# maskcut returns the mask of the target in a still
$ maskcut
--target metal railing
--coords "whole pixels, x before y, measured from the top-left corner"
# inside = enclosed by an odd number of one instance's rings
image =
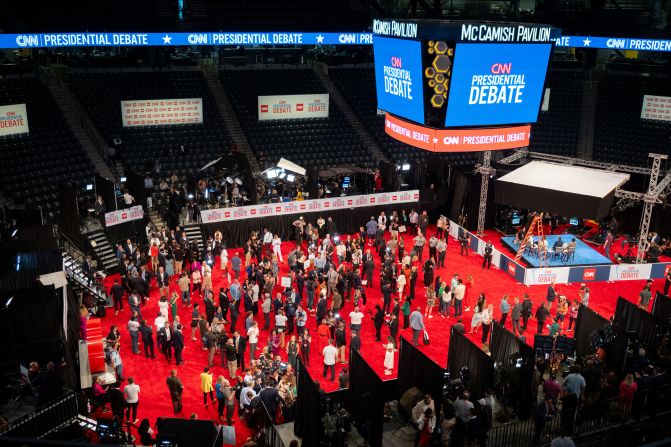
[[[74,422],[78,417],[78,408],[77,397],[74,391],[70,390],[66,390],[64,394],[37,409],[31,413],[24,416],[0,428],[0,437],[26,438],[33,439],[40,439]]]
[[[486,433],[487,445],[501,447],[534,447],[548,444],[563,431],[571,435],[577,445],[581,445],[580,439],[590,439],[595,436],[602,437],[605,432],[614,433],[632,424],[637,424],[646,418],[657,424],[666,416],[671,416],[671,403],[668,398],[671,386],[668,385],[654,389],[635,393],[632,401],[628,402],[617,397],[610,399],[589,401],[572,410],[560,406],[541,422],[534,416],[528,420],[515,422],[494,427]],[[478,445],[478,436],[483,433],[472,433],[467,435],[463,445],[468,447]],[[455,440],[452,438],[443,445],[448,446]]]

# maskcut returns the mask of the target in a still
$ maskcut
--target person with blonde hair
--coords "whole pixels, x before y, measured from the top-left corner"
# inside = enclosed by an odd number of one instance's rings
[[[220,420],[224,419],[223,418],[223,412],[225,405],[225,400],[224,391],[226,380],[223,375],[219,375],[216,382],[215,387],[215,393],[217,401],[217,412]]]
[[[432,311],[435,304],[436,296],[435,291],[433,285],[429,285],[426,291],[426,305],[425,309],[424,316],[429,318],[433,318]]]

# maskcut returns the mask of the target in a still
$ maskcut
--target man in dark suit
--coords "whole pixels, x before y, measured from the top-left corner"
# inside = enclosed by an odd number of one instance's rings
[[[361,347],[361,340],[358,334],[358,331],[352,331],[352,334],[350,342],[350,348],[354,350],[359,351]]]
[[[245,367],[244,362],[244,356],[246,348],[247,342],[247,338],[243,336],[237,331],[235,331],[233,339],[234,345],[236,349],[236,358],[238,366],[243,371]]]
[[[376,311],[373,317],[373,321],[375,329],[375,340],[379,342],[381,339],[381,329],[384,322],[384,313],[381,307],[377,303],[375,306]]]
[[[229,309],[230,317],[230,331],[235,331],[236,322],[237,322],[239,314],[239,311],[236,305],[231,305]]]
[[[177,367],[178,366],[183,364],[182,352],[184,348],[184,338],[182,332],[182,328],[181,324],[178,324],[175,331],[172,335],[172,343],[175,353],[175,358]]]
[[[373,277],[375,266],[375,264],[371,253],[368,252],[364,257],[364,272],[367,283],[367,287],[373,287]]]
[[[388,324],[389,325],[390,335],[393,339],[393,342],[396,347],[397,345],[397,339],[399,327],[399,321],[397,315],[398,314],[391,314],[391,319]]]
[[[139,331],[142,337],[142,341],[144,346],[145,357],[150,358],[148,357],[155,358],[154,351],[154,343],[152,330],[151,326],[148,325],[146,320],[141,320]]]
[[[381,290],[383,297],[383,310],[385,314],[389,314],[391,306],[391,299],[393,291],[389,284],[390,283],[386,283],[382,285]]]
[[[127,240],[123,247],[127,257],[131,258],[135,252],[135,248],[136,248],[132,243],[130,239],[127,239]]]
[[[123,297],[124,291],[123,287],[119,283],[119,279],[114,279],[114,285],[111,287],[110,294],[113,298],[115,310],[115,315],[118,315],[119,310],[123,311]]]
[[[484,249],[484,257],[482,266],[483,270],[485,268],[490,269],[492,261],[493,253],[493,247],[492,243],[488,241]]]
[[[274,380],[270,379],[266,379],[266,383],[264,388],[260,391],[259,396],[261,400],[265,406],[272,421],[275,425],[275,416],[277,412],[278,405],[284,402],[277,389],[273,385]]]
[[[167,378],[166,383],[170,392],[174,413],[179,413],[182,409],[182,403],[183,385],[181,381],[177,376],[177,370],[173,369],[171,373],[170,377]]]

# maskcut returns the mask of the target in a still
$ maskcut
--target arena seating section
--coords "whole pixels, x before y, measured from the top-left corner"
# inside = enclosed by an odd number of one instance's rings
[[[226,30],[250,30],[291,31],[295,30],[308,31],[326,31],[365,30],[371,25],[371,19],[365,2],[338,0],[324,0],[316,2],[312,0],[296,0],[288,1],[266,0],[248,0],[239,2],[215,0],[190,0],[190,7],[191,19],[196,27],[215,30],[220,29],[222,21],[227,23]]]
[[[251,144],[257,154],[266,155],[271,164],[284,157],[302,166],[310,166],[319,168],[347,164],[370,164],[374,162],[372,154],[365,148],[355,131],[353,131],[346,118],[333,101],[330,101],[330,118],[319,118],[296,120],[280,120],[258,121],[258,95],[267,95],[326,93],[325,87],[312,69],[293,69],[237,70],[225,70],[221,72],[221,80]]]
[[[203,75],[198,71],[176,71],[172,72],[94,73],[70,73],[70,84],[106,139],[111,145],[115,136],[119,136],[123,142],[121,155],[126,167],[136,172],[143,172],[158,159],[164,171],[172,171],[182,174],[195,173],[204,165],[228,150],[231,141],[220,116]],[[120,101],[136,99],[160,99],[164,98],[203,98],[204,124],[161,126],[122,127]],[[184,153],[179,153],[182,145],[186,148]]]
[[[643,98],[645,94],[665,96],[671,96],[671,84],[666,77],[649,77],[634,73],[628,74],[607,73],[601,81],[598,94],[594,148],[594,158],[601,161],[647,166],[649,152],[668,154],[671,143],[671,124],[657,121],[640,119]]]
[[[424,151],[405,144],[390,137],[384,132],[384,115],[377,115],[375,82],[374,71],[372,67],[329,67],[329,76],[334,80],[340,91],[347,99],[360,118],[367,126],[387,155],[396,162],[411,161],[423,162],[428,153]],[[478,158],[478,154],[460,153],[453,154],[441,154],[441,156],[449,159],[452,164],[468,164],[475,163]]]
[[[583,71],[571,70],[549,69],[545,87],[551,89],[549,111],[540,112],[538,122],[532,127],[532,139],[529,149],[533,151],[555,154],[564,156],[575,157],[578,138],[584,76]]]
[[[2,12],[0,16],[0,27],[8,32],[37,32],[102,31],[144,32],[149,31],[162,31],[174,28],[174,24],[166,28],[173,20],[166,23],[161,21],[156,2],[152,1],[122,0],[64,0],[56,2],[30,0],[2,2]],[[38,8],[40,13],[35,14]]]
[[[5,196],[12,198],[16,204],[25,204],[27,208],[42,207],[45,218],[53,217],[59,207],[59,185],[70,183],[84,192],[85,184],[92,183],[95,173],[93,166],[83,149],[73,134],[46,86],[37,77],[20,77],[22,78],[0,79],[0,105],[26,103],[30,134],[18,134],[0,137],[1,156],[4,173],[0,178],[0,188]]]

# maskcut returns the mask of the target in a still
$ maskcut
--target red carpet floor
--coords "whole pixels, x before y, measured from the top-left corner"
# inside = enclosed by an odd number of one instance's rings
[[[103,320],[103,330],[107,331],[112,324],[119,325],[122,335],[122,356],[125,376],[134,378],[141,388],[138,418],[149,418],[152,424],[158,416],[173,417],[173,412],[165,381],[174,365],[168,363],[158,352],[155,360],[147,359],[142,355],[133,355],[130,349],[130,341],[126,328],[129,316],[128,305],[117,317],[111,309]],[[512,278],[495,268],[486,271],[481,268],[482,258],[472,254],[467,257],[461,257],[455,240],[450,240],[446,260],[446,268],[436,269],[436,276],[449,279],[455,272],[465,279],[472,275],[475,284],[467,290],[467,300],[472,310],[464,313],[464,324],[469,331],[473,305],[478,294],[484,291],[488,303],[493,303],[497,314],[501,295],[508,293],[512,298],[528,292],[536,305],[545,300],[546,286],[529,287],[515,283]],[[203,407],[199,375],[207,364],[206,352],[201,350],[200,342],[190,340],[190,332],[187,327],[185,333],[184,365],[178,367],[178,374],[185,386],[183,411],[178,417],[186,417],[195,412],[199,419],[217,419],[216,406]],[[594,283],[590,285],[591,290],[590,307],[607,318],[612,316],[618,295],[635,301],[645,281],[626,281],[617,283]],[[396,364],[392,376],[384,376],[383,371],[384,350],[380,342],[374,342],[374,328],[367,312],[377,303],[382,303],[377,269],[374,288],[367,289],[366,318],[362,327],[362,355],[379,375],[386,380],[396,377]],[[420,349],[441,366],[446,366],[450,328],[455,321],[454,317],[443,319],[434,308],[434,318],[424,320],[431,339],[430,345],[421,345]],[[311,377],[318,379],[326,391],[337,389],[337,384],[322,378],[322,358],[316,347],[316,337],[314,337],[310,368]],[[158,291],[152,283],[151,299],[142,310],[144,318],[152,323],[158,311]],[[227,281],[218,265],[213,270],[213,284],[216,293]],[[425,301],[421,272],[417,283],[415,304],[424,309]],[[558,285],[558,292],[567,295],[570,299],[577,298],[579,285]],[[235,419],[238,443],[244,443],[250,431]],[[179,313],[182,322],[190,322],[190,308],[180,308]],[[532,317],[527,334],[527,341],[532,345],[535,321]],[[216,365],[213,371],[215,380],[220,375],[229,376],[226,369]],[[313,316],[306,325],[312,334],[316,334],[316,324]],[[353,306],[349,301],[341,312],[346,319]],[[282,245],[285,259],[293,243],[287,242]],[[663,280],[656,280],[653,286],[653,293],[663,287]],[[258,346],[263,346],[268,335],[266,331],[262,331]],[[400,334],[410,339],[412,330],[406,329]],[[480,334],[470,336],[473,341],[480,345]],[[105,279],[110,287],[116,274]],[[412,247],[410,236],[406,236],[406,247]],[[192,302],[202,302],[202,298],[192,296]],[[336,376],[344,365],[337,364]],[[383,339],[388,335],[387,328],[383,328]],[[242,315],[237,326],[244,327]],[[178,291],[176,283],[172,283],[171,289]],[[283,264],[282,273],[289,269]],[[247,365],[249,357],[248,351],[245,355]],[[428,254],[428,246],[424,253],[425,259]],[[233,257],[233,250],[229,250],[229,256]],[[508,318],[507,327],[511,325]]]

